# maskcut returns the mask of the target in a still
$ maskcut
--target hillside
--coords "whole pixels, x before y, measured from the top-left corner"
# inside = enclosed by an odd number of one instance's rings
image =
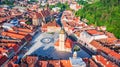
[[[101,0],[92,4],[88,4],[84,6],[84,8],[76,12],[76,16],[80,16],[81,18],[85,18],[89,20],[88,24],[95,24],[97,26],[106,26],[107,27],[107,31],[114,33],[117,38],[120,38],[120,34],[119,36],[120,32],[120,25],[119,27],[120,23],[120,1],[118,0]]]

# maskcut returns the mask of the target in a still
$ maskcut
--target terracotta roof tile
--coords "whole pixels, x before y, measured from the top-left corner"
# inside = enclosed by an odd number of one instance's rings
[[[102,49],[103,47],[100,43],[94,40],[91,42],[90,43],[91,45],[98,49]]]
[[[12,38],[23,39],[25,36],[17,34],[6,32],[2,32],[1,35],[6,36],[8,36]]]
[[[48,63],[47,61],[39,61],[38,63],[40,67],[47,67]]]
[[[71,62],[70,64],[70,60],[60,60],[61,66],[62,67],[72,67]]]
[[[65,43],[66,44],[64,44],[66,48],[72,48],[73,44],[72,40],[71,40],[68,38],[66,38]],[[59,46],[59,40],[57,40],[54,45],[57,46]]]
[[[101,32],[100,32],[94,29],[90,30],[87,30],[87,34],[88,33],[92,35],[103,35],[105,33]]]
[[[60,60],[49,60],[48,63],[48,67],[61,67],[60,62]]]
[[[27,32],[17,31],[11,30],[7,30],[7,32],[18,34],[25,35],[29,34]]]
[[[89,59],[90,63],[90,67],[98,67],[98,65],[91,59]]]
[[[12,28],[15,30],[17,30],[23,32],[32,33],[33,31],[29,29],[20,28],[14,27]]]
[[[8,59],[5,55],[1,57],[0,60],[0,66],[8,60]]]
[[[36,64],[34,63],[38,61],[38,57],[32,56],[27,56],[26,58],[26,62],[29,64]]]
[[[73,46],[72,42],[73,43],[68,37],[65,41],[65,47],[68,48],[72,48],[72,44]]]
[[[109,67],[107,66],[114,67],[119,67],[117,65],[107,60],[107,59],[100,55],[96,55],[95,57],[94,55],[94,58],[96,62],[101,64],[102,66]]]
[[[59,46],[59,39],[55,42],[55,46]]]

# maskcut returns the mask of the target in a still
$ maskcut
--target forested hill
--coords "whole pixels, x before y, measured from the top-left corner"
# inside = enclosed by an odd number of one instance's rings
[[[76,12],[76,16],[81,16],[79,17],[85,18],[89,20],[88,24],[95,24],[97,26],[106,26],[107,27],[107,31],[114,33],[117,38],[120,38],[120,0],[101,0],[95,3],[91,4],[89,4],[85,5],[83,9],[80,9],[80,10]]]

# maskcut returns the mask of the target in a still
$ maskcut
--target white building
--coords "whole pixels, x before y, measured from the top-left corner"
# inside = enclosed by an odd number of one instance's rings
[[[98,31],[94,29],[89,29],[91,30],[87,30],[80,33],[80,38],[79,39],[85,43],[87,43],[87,44],[91,42],[93,40],[101,39],[108,38],[103,32]]]
[[[68,38],[67,37],[65,31],[62,29],[59,34],[59,38],[55,44],[55,46],[56,50],[61,51],[71,52],[72,50],[72,41]]]

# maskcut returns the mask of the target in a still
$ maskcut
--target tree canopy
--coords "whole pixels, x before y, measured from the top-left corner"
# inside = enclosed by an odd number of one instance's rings
[[[66,9],[66,10],[70,9],[70,8],[67,2],[65,3],[59,3],[61,2],[57,3],[56,5],[51,5],[49,6],[50,8],[51,9],[55,7],[60,7],[62,12],[64,10]]]
[[[80,47],[77,45],[75,45],[73,49],[75,51],[80,51]]]
[[[120,25],[119,27],[120,23],[120,1],[118,0],[101,0],[92,4],[88,4],[83,7],[85,8],[78,10],[75,14],[77,15],[75,16],[80,16],[81,18],[85,18],[89,20],[88,24],[95,24],[97,26],[106,26],[107,27],[107,31],[114,33],[117,38],[120,38],[120,34],[119,36],[120,32]]]

